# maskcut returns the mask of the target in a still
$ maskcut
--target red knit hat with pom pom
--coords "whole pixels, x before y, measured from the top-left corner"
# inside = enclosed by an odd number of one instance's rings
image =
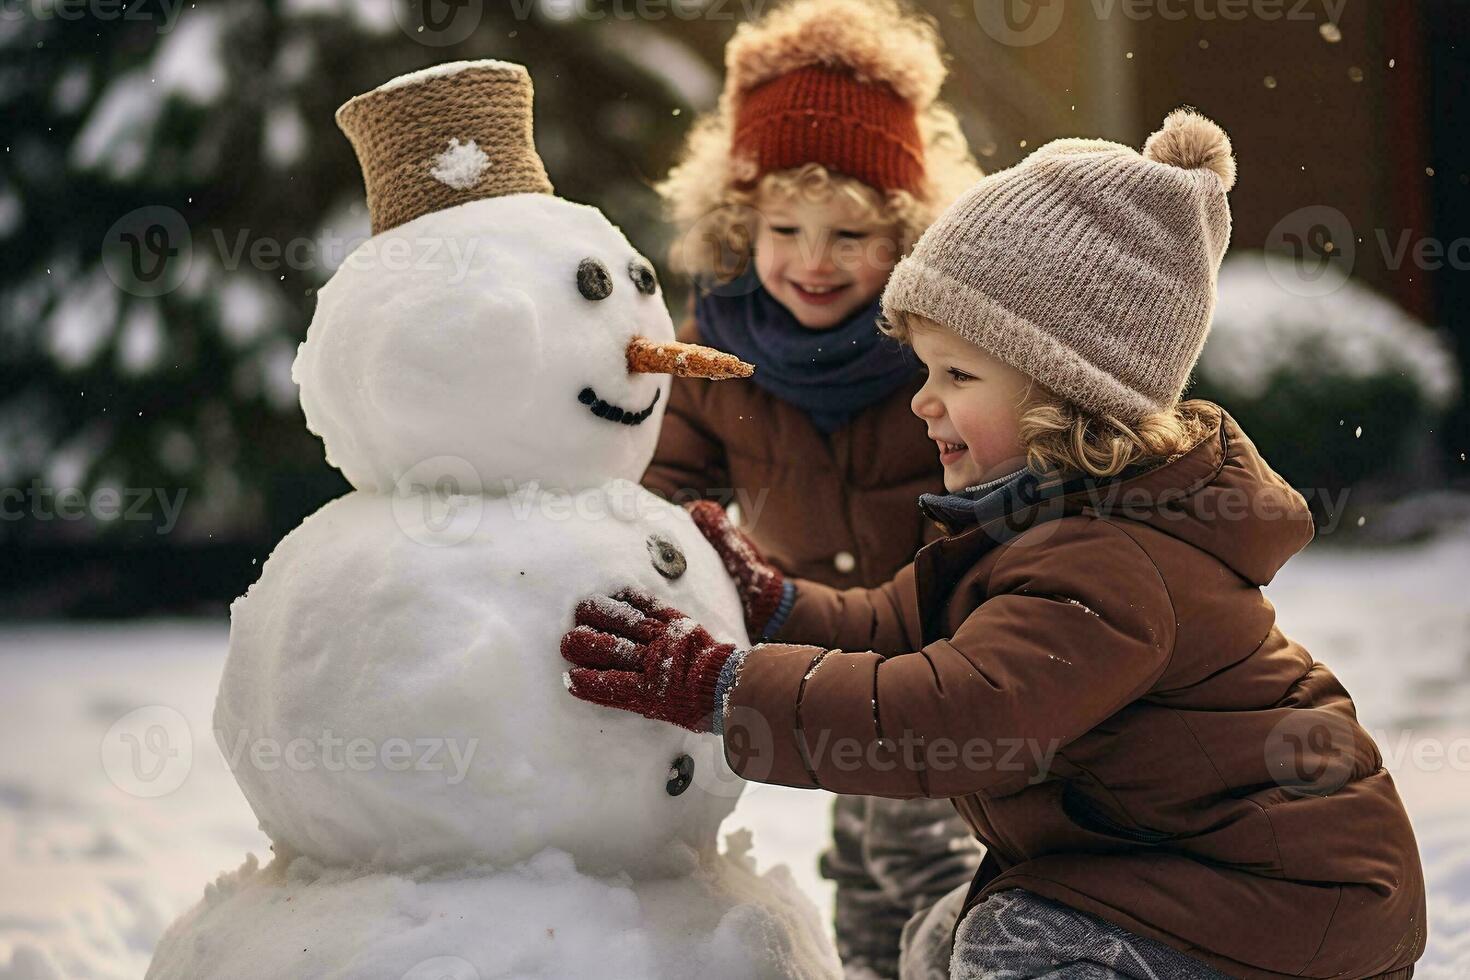
[[[727,78],[724,98],[733,110],[732,146],[737,184],[750,187],[768,173],[816,163],[882,191],[901,190],[921,194],[925,176],[924,146],[918,115],[934,101],[945,74],[937,34],[931,22],[900,7],[894,0],[799,0],[755,24],[743,25],[727,48]]]

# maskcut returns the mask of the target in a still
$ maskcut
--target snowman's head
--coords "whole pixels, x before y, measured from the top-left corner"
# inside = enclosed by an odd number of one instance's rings
[[[387,492],[403,481],[413,484],[453,479],[449,491],[498,493],[534,480],[546,487],[578,489],[616,478],[638,480],[652,457],[670,384],[677,357],[649,358],[648,353],[668,353],[675,334],[651,265],[598,210],[544,194],[516,194],[468,203],[420,217],[374,236],[353,252],[321,292],[318,307],[293,369],[309,427],[325,441],[327,458],[359,489]]]

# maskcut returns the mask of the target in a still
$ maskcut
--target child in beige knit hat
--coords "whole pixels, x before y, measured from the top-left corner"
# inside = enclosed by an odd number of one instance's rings
[[[1102,140],[1069,139],[1052,142],[1012,169],[977,183],[929,230],[892,276],[882,301],[889,335],[912,342],[922,361],[963,359],[995,381],[1012,404],[1028,403],[1025,411],[1003,425],[1005,441],[992,425],[975,452],[961,452],[968,444],[951,416],[937,425],[932,398],[915,399],[914,411],[931,422],[931,438],[940,439],[949,490],[959,490],[1015,470],[1024,456],[1039,471],[1070,469],[1096,477],[1111,477],[1139,460],[1171,457],[1196,443],[1206,430],[1201,411],[1177,404],[1205,341],[1214,305],[1216,275],[1230,236],[1231,216],[1226,196],[1236,178],[1229,139],[1214,123],[1188,110],[1178,110],[1140,153]],[[931,369],[931,392],[940,380]]]
[[[718,643],[675,610],[634,592],[581,605],[563,644],[573,695],[720,734],[730,767],[749,780],[906,800],[948,799],[988,850],[969,889],[954,891],[908,933],[903,976],[1086,978],[1350,977],[1407,980],[1425,947],[1425,885],[1412,827],[1382,758],[1337,677],[1279,629],[1262,589],[1314,533],[1305,500],[1267,465],[1227,412],[1209,402],[1178,402],[1209,329],[1218,267],[1229,238],[1234,159],[1224,131],[1193,111],[1176,112],[1139,152],[1112,142],[1067,139],[1043,147],[1017,166],[981,180],[930,227],[894,272],[882,303],[893,334],[909,340],[930,373],[912,403],[941,452],[947,490],[920,505],[947,530],[884,586],[843,590],[784,576],[709,503],[692,510],[744,598],[752,649]]]

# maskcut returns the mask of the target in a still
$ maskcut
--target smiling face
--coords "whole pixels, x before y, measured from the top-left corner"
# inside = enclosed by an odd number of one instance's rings
[[[1028,376],[931,321],[911,316],[909,343],[927,369],[927,380],[910,404],[915,414],[926,422],[927,433],[939,449],[946,489],[955,492],[1009,474],[1025,466],[1025,452],[1018,438],[1018,422],[1021,405],[1032,382]]]
[[[834,327],[878,296],[896,262],[897,228],[876,218],[871,208],[846,191],[829,185],[825,193],[808,191],[800,187],[790,192],[762,189],[755,204],[759,213],[754,245],[755,269],[764,288],[806,328],[818,330]]]

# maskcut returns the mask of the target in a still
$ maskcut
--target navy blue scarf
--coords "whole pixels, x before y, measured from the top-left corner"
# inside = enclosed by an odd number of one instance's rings
[[[957,492],[939,494],[927,493],[920,495],[919,506],[925,515],[943,526],[950,533],[956,533],[1037,502],[1041,497],[1041,479],[1028,468],[1023,467],[1015,472]]]
[[[789,310],[768,293],[751,271],[734,282],[711,289],[697,285],[695,314],[702,342],[740,357],[757,368],[751,380],[762,389],[802,410],[824,434],[834,433],[864,409],[884,399],[916,376],[919,365],[910,351],[876,329],[881,307],[876,299],[832,328],[815,330],[803,327]]]
[[[1062,515],[1049,501],[1086,491],[1096,507],[1100,501],[1110,500],[1116,487],[1151,468],[1151,464],[1134,464],[1113,477],[1095,478],[1079,473],[1065,473],[1055,470],[1042,476],[1027,467],[977,486],[951,493],[919,495],[919,507],[925,516],[941,525],[948,534],[958,534],[972,527],[1016,514],[1025,514],[1025,523],[1008,524],[997,531],[999,537],[1018,533],[1037,521]],[[1026,513],[1039,504],[1045,505],[1038,511]]]

